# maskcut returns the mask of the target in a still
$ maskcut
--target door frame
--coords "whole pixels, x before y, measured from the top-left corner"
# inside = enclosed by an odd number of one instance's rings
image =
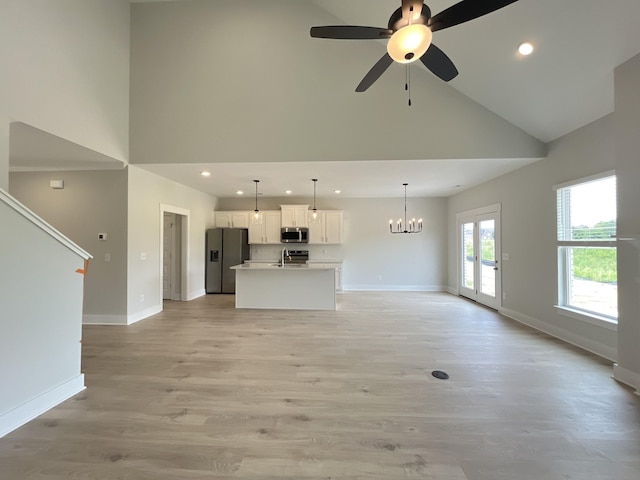
[[[456,269],[457,273],[456,284],[457,295],[464,296],[484,305],[497,310],[502,306],[501,230],[501,204],[497,203],[471,210],[462,212],[456,214]],[[461,229],[463,224],[473,222],[474,224],[474,244],[479,245],[479,222],[492,217],[495,221],[494,240],[495,244],[496,276],[496,283],[495,298],[479,293],[478,283],[479,281],[480,271],[474,267],[474,290],[470,291],[461,287],[462,283],[462,263],[461,258],[462,246],[462,234]],[[476,254],[476,266],[478,256]]]
[[[180,258],[180,288],[176,295],[177,299],[184,301],[188,300],[189,284],[189,262],[190,254],[189,250],[190,212],[189,210],[174,206],[165,204],[160,204],[159,221],[160,226],[159,231],[159,270],[158,287],[160,294],[161,303],[164,291],[163,286],[163,278],[164,222],[164,212],[173,213],[180,217],[180,231],[175,233],[179,238],[179,245],[180,250],[179,254]]]

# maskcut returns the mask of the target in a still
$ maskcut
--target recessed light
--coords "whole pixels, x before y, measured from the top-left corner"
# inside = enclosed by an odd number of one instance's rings
[[[284,192],[288,195],[291,195],[292,193],[292,191],[291,190],[287,190]]]
[[[208,177],[212,174],[208,171],[202,171],[200,172],[201,176],[206,177]]]
[[[533,44],[529,42],[525,42],[521,44],[520,44],[518,48],[518,51],[521,55],[526,56],[530,55],[533,52],[534,48]]]
[[[239,190],[235,192],[237,193],[235,194],[239,195],[243,195],[244,192],[240,190]]]
[[[336,194],[340,194],[341,192],[341,190],[334,190],[335,195]]]

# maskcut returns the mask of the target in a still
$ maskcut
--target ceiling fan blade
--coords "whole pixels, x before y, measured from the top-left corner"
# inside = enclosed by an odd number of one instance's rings
[[[420,59],[427,69],[428,69],[439,78],[446,82],[450,81],[458,75],[458,71],[453,63],[445,53],[432,43],[427,51]]]
[[[423,4],[423,0],[402,0],[402,17],[408,24],[409,22],[410,18],[412,22],[418,19],[422,11]],[[410,16],[411,12],[413,13],[413,17]],[[411,11],[411,7],[413,7],[413,11]]]
[[[365,76],[357,87],[355,92],[363,92],[367,90],[386,70],[393,62],[393,60],[387,52],[381,59],[377,62]]]
[[[518,0],[487,0],[483,1],[471,0],[463,0],[434,16],[429,20],[428,25],[433,32],[454,26],[474,19],[490,13],[504,7],[517,1]]]
[[[320,26],[312,27],[310,32],[311,37],[318,38],[341,39],[376,39],[389,38],[393,32],[386,28],[363,26],[338,25],[340,26]]]

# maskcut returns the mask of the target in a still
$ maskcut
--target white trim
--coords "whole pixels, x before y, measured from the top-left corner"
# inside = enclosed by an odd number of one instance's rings
[[[614,364],[613,369],[613,376],[612,376],[615,380],[635,389],[635,394],[640,396],[640,374],[627,369],[617,364]]]
[[[6,204],[33,224],[78,255],[86,260],[93,258],[93,256],[87,252],[59,231],[50,225],[44,220],[0,187],[0,199]]]
[[[492,204],[474,209],[462,212],[456,213],[456,220],[459,220],[461,218],[474,216],[492,213],[501,213],[501,203],[495,203],[497,204]]]
[[[556,338],[595,354],[613,362],[617,356],[617,349],[587,338],[549,324],[540,320],[510,309],[500,308],[499,313],[518,322],[548,334]]]
[[[190,292],[185,300],[188,301],[201,297],[206,295],[206,291],[205,288],[194,291],[195,292]]]
[[[83,325],[126,325],[128,324],[126,315],[83,315],[82,321]]]
[[[602,316],[596,314],[592,314],[568,307],[559,305],[555,305],[558,314],[588,323],[612,331],[617,331],[617,322],[612,319]]]
[[[555,191],[564,188],[572,186],[583,183],[588,183],[594,181],[600,180],[607,177],[615,176],[616,174],[615,170],[608,170],[608,171],[580,178],[554,185],[551,187]]]
[[[85,389],[83,373],[41,394],[19,406],[5,412],[0,415],[0,438],[30,421],[54,407]]]
[[[386,291],[393,292],[391,291],[400,292],[439,292],[448,291],[446,286],[410,285],[381,285],[375,284],[371,285],[365,284],[357,284],[355,285],[343,285],[343,291]]]
[[[127,326],[137,322],[147,318],[156,314],[162,312],[162,304],[158,305],[151,306],[143,310],[127,316]]]

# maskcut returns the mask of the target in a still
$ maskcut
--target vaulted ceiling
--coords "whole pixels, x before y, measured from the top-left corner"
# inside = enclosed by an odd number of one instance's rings
[[[210,26],[228,34],[241,23],[257,27],[243,39],[230,36],[218,53],[219,44],[185,44],[184,32],[198,34],[203,25],[170,29],[165,36],[155,23],[163,14],[164,1],[135,7],[132,22],[132,100],[131,161],[151,171],[218,196],[232,196],[237,189],[251,190],[251,178],[262,178],[261,191],[266,196],[281,196],[285,188],[306,194],[312,177],[319,178],[325,195],[339,187],[346,196],[398,196],[403,180],[416,185],[411,194],[446,196],[537,160],[544,155],[544,145],[613,111],[613,68],[640,52],[640,30],[635,19],[640,18],[640,3],[636,0],[520,0],[490,15],[435,33],[433,42],[452,59],[461,74],[446,85],[417,63],[411,69],[413,107],[406,106],[405,68],[395,64],[365,93],[354,93],[355,86],[385,51],[385,42],[309,39],[308,30],[311,25],[341,24],[385,26],[391,13],[401,4],[395,0],[305,0],[273,2],[273,19],[266,14],[270,1],[237,3],[202,0],[172,0],[198,7],[220,7],[219,23]],[[180,133],[175,119],[155,120],[162,112],[153,105],[176,100],[170,87],[205,91],[208,84],[216,101],[200,97],[198,102],[181,92],[185,104],[173,111],[189,124]],[[263,147],[253,149],[234,136],[237,132],[205,141],[206,134],[228,127],[217,118],[238,124],[232,101],[247,98],[242,117],[253,130],[245,143],[258,142]],[[263,88],[266,96],[281,95],[282,108],[312,108],[313,112],[292,117],[274,110],[274,103],[256,96],[252,90]],[[179,48],[191,47],[190,53],[203,60],[209,54],[217,62],[213,67],[190,61]],[[266,125],[276,121],[302,139],[291,139],[285,130],[278,139]],[[427,1],[434,15],[457,2],[451,0]],[[517,54],[517,46],[524,41],[532,41],[536,50],[528,58]],[[177,10],[164,10],[163,29],[171,18],[183,23],[187,17]],[[335,150],[325,148],[314,136],[336,143]],[[156,74],[159,65],[171,72],[168,81]],[[20,145],[12,141],[12,157],[19,157]],[[206,180],[197,174],[206,169],[214,174]],[[309,132],[296,129],[299,122],[308,123]],[[196,110],[217,107],[215,114]],[[303,140],[311,146],[302,156]],[[220,43],[218,36],[200,38]],[[151,3],[155,0],[130,0],[134,3]],[[12,160],[12,169],[20,168],[19,162]],[[223,153],[216,157],[214,145]],[[470,150],[458,146],[467,142]]]

